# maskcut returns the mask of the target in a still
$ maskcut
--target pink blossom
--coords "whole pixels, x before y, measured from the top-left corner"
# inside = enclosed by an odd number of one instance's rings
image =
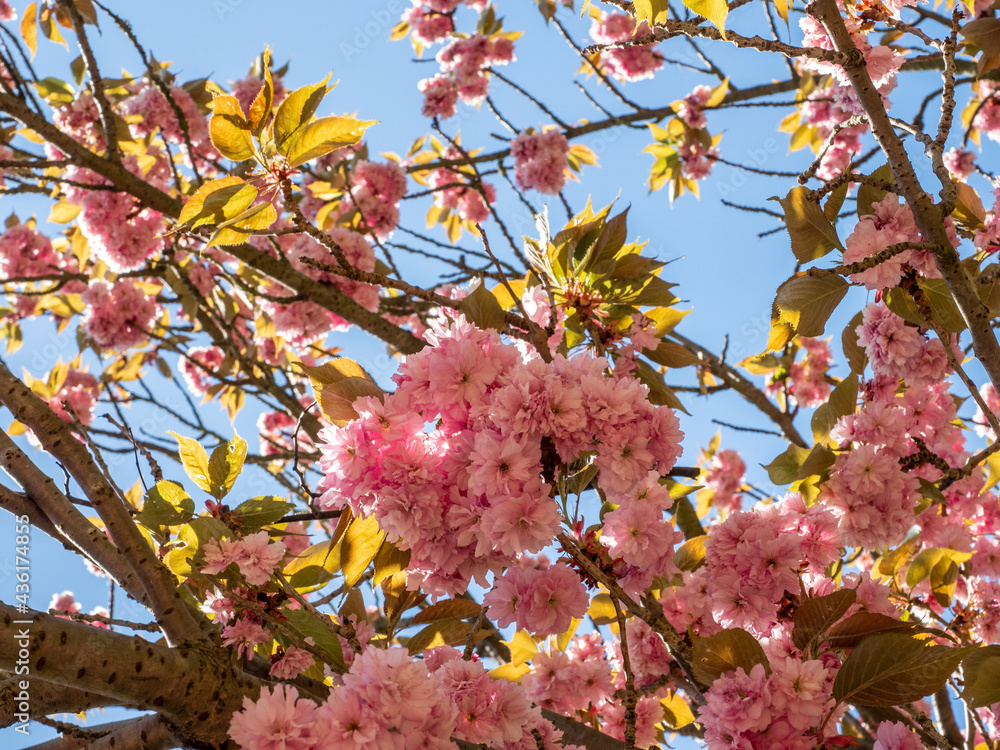
[[[975,153],[958,147],[954,147],[943,154],[943,162],[951,174],[955,177],[962,180],[967,179],[975,170]]]
[[[654,73],[663,66],[663,57],[648,44],[628,47],[613,47],[603,50],[600,54],[600,64],[610,76],[624,82],[631,82],[653,77]],[[645,21],[636,27],[634,19],[623,13],[603,13],[594,19],[590,31],[591,38],[597,43],[609,45],[648,35],[651,31]]]
[[[186,356],[180,359],[179,366],[182,375],[189,390],[196,395],[204,395],[213,384],[212,374],[219,369],[225,358],[223,351],[216,346],[208,347],[194,347],[188,350]]]
[[[269,582],[272,574],[279,563],[285,555],[285,545],[280,541],[271,543],[267,531],[260,531],[252,535],[247,536],[237,542],[238,552],[235,561],[249,584],[256,586],[262,586]]]
[[[245,696],[242,710],[234,713],[229,729],[229,737],[245,750],[312,750],[323,737],[314,733],[316,706],[310,699],[299,699],[296,687],[279,684],[272,688],[264,686],[256,702]]]
[[[231,624],[224,626],[222,633],[223,645],[232,648],[244,659],[250,659],[256,646],[266,643],[270,640],[270,634],[258,622],[245,615]]]
[[[924,745],[921,739],[912,729],[902,722],[883,721],[879,725],[876,733],[877,737],[873,750],[922,750]]]
[[[315,659],[309,651],[292,646],[288,646],[281,658],[274,662],[271,667],[270,675],[278,679],[293,679],[315,664]]]
[[[80,325],[85,334],[102,348],[124,350],[140,345],[146,341],[159,313],[159,307],[153,298],[148,296],[131,280],[123,279],[112,284],[97,280],[92,281],[81,297],[86,306]]]
[[[569,145],[565,136],[558,130],[550,130],[535,135],[519,134],[510,144],[511,155],[515,160],[515,168],[517,183],[524,189],[535,189],[542,193],[551,194],[559,193],[566,181]]]

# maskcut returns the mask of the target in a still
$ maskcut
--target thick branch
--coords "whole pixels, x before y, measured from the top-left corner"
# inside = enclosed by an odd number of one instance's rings
[[[36,507],[37,515],[28,512],[31,525],[36,525],[36,519],[46,518],[56,528],[57,536],[68,540],[85,556],[91,559],[111,576],[113,580],[140,602],[148,607],[148,599],[141,581],[131,569],[105,534],[91,523],[57,487],[54,480],[43,473],[16,445],[5,433],[0,433],[0,467],[9,473],[24,489],[27,496]]]
[[[129,637],[92,626],[59,619],[33,610],[21,615],[11,606],[0,603],[0,668],[12,672],[26,647],[30,681],[41,680],[110,698],[116,702],[156,711],[170,722],[185,741],[214,748],[223,745],[232,713],[240,707],[244,696],[257,696],[261,683],[234,668],[233,654],[219,647],[207,644],[194,648],[172,648],[160,643],[151,643],[138,636]]]
[[[124,502],[85,447],[72,433],[68,424],[59,418],[51,408],[10,372],[6,366],[0,363],[0,400],[19,420],[33,431],[44,449],[62,463],[80,486],[105,524],[122,557],[138,578],[148,598],[150,607],[169,640],[174,643],[193,642],[207,639],[210,625],[202,615],[194,613],[183,601],[177,589],[175,577],[158,559],[129,515]]]
[[[902,143],[887,113],[880,94],[874,85],[867,70],[862,53],[857,49],[841,17],[835,0],[817,0],[808,8],[823,24],[838,50],[846,53],[847,59],[843,66],[863,108],[868,115],[874,137],[886,156],[902,195],[913,212],[916,224],[927,241],[936,247],[935,256],[936,264],[970,331],[975,351],[994,386],[1000,388],[1000,346],[991,328],[989,310],[982,302],[960,263],[960,258],[952,246],[943,222],[951,207],[934,204],[920,183]]]

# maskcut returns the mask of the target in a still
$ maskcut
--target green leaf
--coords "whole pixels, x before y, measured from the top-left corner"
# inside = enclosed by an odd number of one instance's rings
[[[724,630],[707,638],[695,638],[691,664],[693,674],[702,684],[711,685],[717,677],[742,667],[748,675],[755,665],[762,663],[769,674],[770,668],[764,650],[758,641],[749,633],[742,629],[736,628]]]
[[[783,485],[790,484],[798,479],[799,470],[810,454],[810,449],[791,444],[783,453],[778,456],[769,464],[763,467],[767,472],[771,482],[777,485]]]
[[[947,333],[958,333],[965,329],[965,322],[943,279],[919,279],[917,283],[922,291],[935,323]],[[900,287],[895,287],[887,292],[885,296],[886,305],[899,316],[919,327],[928,327],[930,322],[924,316],[911,294]]]
[[[964,659],[962,664],[964,680],[963,700],[967,700],[973,709],[984,708],[1000,701],[1000,645],[989,645],[974,651]]]
[[[833,697],[839,702],[847,702],[864,706],[895,706],[918,700],[941,689],[963,658],[972,651],[973,647],[955,648],[930,644],[926,636],[901,633],[882,633],[867,637],[857,645],[839,670],[833,686]]]
[[[503,330],[505,323],[505,314],[496,297],[486,289],[484,284],[480,283],[475,290],[460,302],[460,309],[470,321],[483,330],[493,329],[499,331]]]
[[[305,610],[293,610],[286,608],[281,613],[286,617],[291,628],[299,634],[303,639],[312,638],[315,647],[328,657],[329,662],[340,671],[347,671],[339,638],[335,635],[311,613]]]
[[[644,355],[658,364],[674,369],[686,367],[701,362],[700,358],[681,345],[673,342],[662,341],[654,351],[645,350]]]
[[[830,628],[825,639],[830,648],[841,649],[854,648],[865,639],[875,634],[891,632],[901,632],[912,633],[916,632],[915,626],[911,623],[901,621],[887,615],[862,611],[855,614]]]
[[[863,182],[858,188],[857,207],[858,218],[874,215],[872,204],[879,202],[885,198],[888,192]],[[888,164],[884,164],[874,171],[870,177],[895,185],[895,178]]]
[[[201,489],[206,492],[212,493],[212,488],[208,473],[208,455],[204,448],[194,439],[183,437],[173,431],[167,432],[177,440],[180,460],[189,478]]]
[[[834,226],[817,202],[808,200],[810,190],[804,187],[794,187],[784,199],[772,198],[780,203],[784,211],[786,225],[791,241],[792,251],[799,263],[807,263],[822,257],[835,248],[843,249]]]
[[[251,126],[245,119],[239,103],[235,97],[226,95],[216,95],[213,100],[213,114],[209,123],[211,142],[222,156],[237,162],[251,159],[254,155]]]
[[[356,144],[362,139],[366,130],[378,121],[362,121],[349,117],[327,117],[312,121],[298,132],[287,144],[287,157],[290,167],[295,167],[340,148]]]
[[[789,279],[778,288],[775,303],[779,311],[779,323],[789,323],[794,329],[796,334],[807,337],[817,337],[823,334],[826,322],[846,294],[849,287],[848,283],[839,276],[816,277],[805,275],[798,275]]]
[[[287,143],[296,133],[302,127],[312,119],[325,96],[333,88],[326,85],[330,78],[329,73],[321,82],[308,86],[300,88],[289,94],[279,107],[275,117],[273,129],[275,145],[279,153],[286,154],[285,148]]]
[[[174,526],[186,523],[191,520],[195,512],[195,503],[184,489],[180,485],[173,482],[163,480],[158,482],[146,493],[143,508],[136,516],[137,520],[149,529],[157,530],[162,527]]]
[[[802,464],[799,468],[796,477],[797,480],[801,480],[806,479],[812,476],[822,474],[834,464],[836,457],[832,450],[821,444],[816,444],[809,452]]]
[[[213,452],[208,463],[208,477],[211,495],[220,500],[228,494],[242,470],[247,453],[247,442],[237,434],[228,443],[218,446]]]
[[[237,177],[230,176],[204,183],[188,200],[178,218],[178,224],[182,226],[190,224],[192,228],[210,224],[215,225],[224,223],[246,210],[257,196],[258,190]]]
[[[854,374],[849,374],[833,390],[827,402],[819,406],[813,414],[811,421],[814,442],[819,443],[827,437],[840,418],[854,413],[857,406],[858,384],[858,376]]]
[[[460,599],[450,599],[435,603],[421,610],[414,616],[412,624],[422,624],[447,619],[463,620],[478,617],[481,610],[481,605],[472,600]]]
[[[385,532],[380,529],[374,515],[364,519],[355,518],[351,523],[339,544],[341,564],[347,587],[353,587],[361,578],[368,566],[375,557],[385,537]]]
[[[242,502],[235,510],[239,515],[243,522],[241,529],[245,532],[255,532],[263,527],[274,523],[287,514],[294,508],[294,504],[273,496],[258,496]]]
[[[841,589],[828,595],[808,598],[802,602],[796,610],[793,620],[792,640],[795,646],[803,651],[816,638],[826,632],[828,628],[839,620],[856,601],[857,593],[855,589]]]
[[[339,545],[324,541],[309,547],[286,565],[284,573],[293,587],[301,591],[308,591],[322,586],[329,582],[340,569],[340,550]]]
[[[683,532],[686,540],[691,540],[705,535],[705,531],[701,524],[696,512],[690,501],[686,496],[675,498],[673,509],[676,527]]]
[[[863,312],[859,311],[851,320],[842,333],[841,338],[843,353],[853,373],[859,374],[863,372],[867,362],[867,354],[864,348],[859,345],[857,329],[862,324]]]

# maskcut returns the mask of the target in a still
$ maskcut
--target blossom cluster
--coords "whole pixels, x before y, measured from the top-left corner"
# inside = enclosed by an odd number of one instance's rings
[[[515,173],[518,184],[525,189],[534,189],[547,194],[558,194],[566,181],[569,144],[564,134],[558,130],[549,130],[535,135],[521,133],[510,143],[511,154],[515,161]]]
[[[228,735],[245,750],[268,750],[277,746],[289,750],[315,750],[321,747],[377,748],[381,750],[444,750],[453,747],[452,738],[501,750],[555,750],[560,747],[579,749],[576,745],[560,745],[562,733],[542,717],[540,709],[532,707],[524,690],[517,683],[492,679],[479,661],[465,661],[456,650],[443,647],[427,652],[423,661],[413,661],[405,648],[369,648],[357,656],[341,682],[321,705],[300,695],[295,687],[283,685],[264,689],[256,701],[245,697],[242,711],[234,713]]]
[[[433,77],[421,80],[417,86],[424,96],[423,112],[425,116],[446,119],[455,115],[457,101],[477,106],[486,96],[489,84],[487,72],[490,67],[508,64],[514,60],[513,41],[501,35],[487,36],[481,34],[454,39],[441,49],[436,56],[441,72]]]
[[[636,45],[634,46],[610,46],[600,52],[600,66],[609,76],[623,82],[631,82],[650,78],[663,66],[663,56],[650,45]],[[593,19],[590,31],[590,36],[596,44],[614,45],[649,35],[651,30],[645,21],[637,26],[633,17],[623,13],[602,13]]]
[[[409,583],[437,595],[462,592],[473,578],[486,585],[486,574],[514,565],[524,553],[538,552],[552,541],[561,519],[550,482],[554,471],[582,455],[589,455],[600,472],[597,482],[604,491],[623,496],[634,494],[652,470],[665,475],[679,455],[681,434],[673,411],[649,404],[646,388],[636,380],[605,375],[606,361],[586,354],[545,362],[539,358],[525,359],[517,347],[502,343],[496,332],[479,330],[460,317],[445,330],[427,334],[432,345],[408,358],[394,377],[398,389],[382,401],[371,397],[354,402],[360,417],[342,427],[328,427],[321,433],[322,507],[351,507],[357,516],[375,515],[390,538],[411,551]],[[520,581],[509,581],[511,591],[520,591]]]

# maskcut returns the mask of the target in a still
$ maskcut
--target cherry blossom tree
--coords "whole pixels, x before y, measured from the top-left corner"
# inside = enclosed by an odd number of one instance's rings
[[[935,8],[900,0],[763,1],[763,24],[744,0],[536,1],[550,34],[536,39],[504,27],[505,3],[486,0],[413,0],[389,35],[425,60],[412,143],[377,157],[368,146],[379,125],[332,95],[331,76],[297,89],[265,49],[241,81],[181,80],[116,11],[95,0],[40,0],[20,9],[0,1],[0,191],[49,204],[48,223],[11,214],[0,238],[0,278],[7,301],[0,330],[9,358],[50,325],[79,351],[19,377],[0,361],[0,402],[14,419],[0,440],[0,506],[12,513],[18,565],[13,588],[0,594],[0,721],[14,733],[38,721],[60,732],[45,748],[458,748],[631,750],[694,741],[707,748],[996,748],[1000,738],[1000,450],[999,197],[985,154],[1000,137],[1000,21],[986,2]],[[627,130],[648,133],[649,188],[667,202],[693,201],[719,162],[784,184],[774,203],[726,204],[727,222],[744,211],[773,217],[790,241],[789,278],[776,289],[765,349],[735,362],[681,333],[695,328],[657,256],[628,229],[628,209],[573,204],[566,180],[600,180],[598,157],[581,138]],[[126,620],[112,604],[85,614],[71,591],[55,592],[46,612],[29,606],[27,560],[36,535],[49,535],[148,614]],[[763,108],[789,138],[791,172],[730,161],[715,122]],[[578,56],[586,111],[564,120],[546,103],[554,82],[517,67],[519,48],[564,43]],[[681,415],[710,419],[721,392],[738,394],[761,419],[698,447],[683,435]],[[786,444],[763,468],[776,492],[754,486],[737,438],[770,432]],[[787,77],[751,84],[720,62],[734,46],[766,61],[781,59]],[[144,68],[116,79],[94,43],[97,33],[127,39]],[[356,328],[391,361],[392,378],[376,378],[339,345]],[[207,413],[258,414],[259,445],[217,428]],[[63,79],[35,67],[52,43],[79,50]],[[502,129],[498,148],[461,139],[470,116]],[[236,482],[246,470],[267,472],[266,493],[247,497]],[[72,716],[112,706],[133,710],[123,721],[75,721]],[[512,114],[494,98],[502,87],[545,116]],[[427,229],[406,226],[402,202],[426,209]],[[417,283],[402,254],[434,269],[434,283]],[[870,292],[834,331],[851,288]],[[111,467],[113,455],[134,457],[139,481]],[[656,101],[638,102],[629,87],[652,78]],[[675,91],[677,69],[696,72],[703,84]],[[513,208],[532,211],[530,232],[510,224]],[[159,432],[135,426],[140,414],[155,414]]]

